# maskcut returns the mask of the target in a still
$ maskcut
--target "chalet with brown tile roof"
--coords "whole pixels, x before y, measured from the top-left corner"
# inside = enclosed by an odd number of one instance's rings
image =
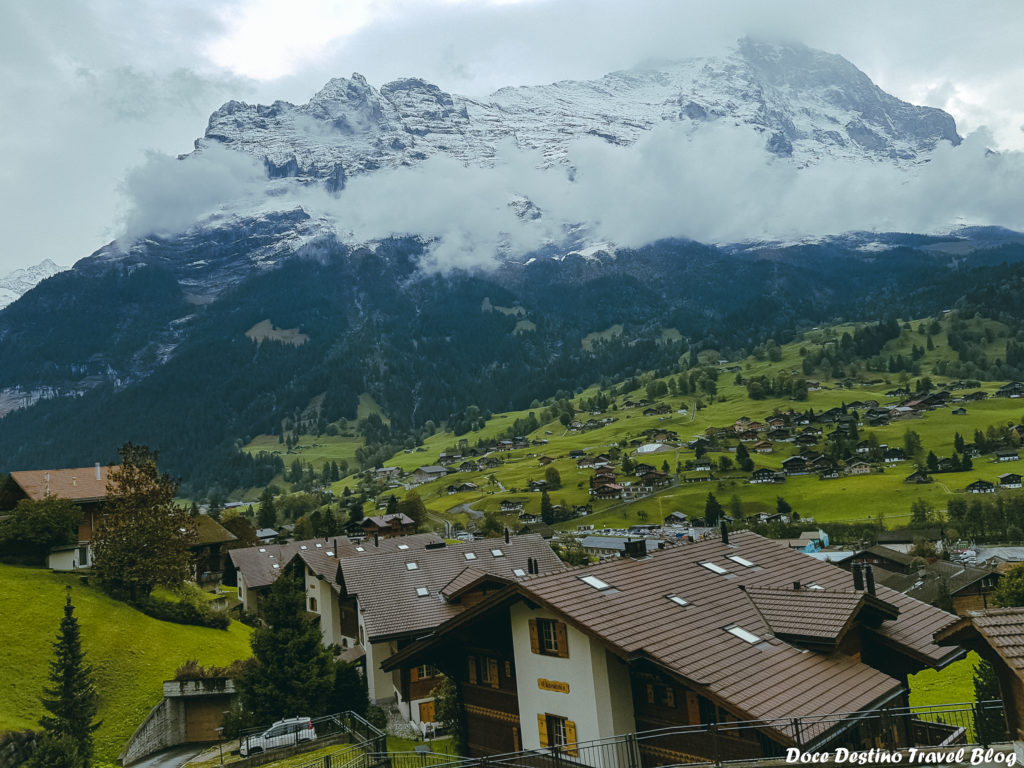
[[[935,645],[932,634],[956,620],[952,615],[867,581],[859,590],[848,572],[744,531],[725,540],[713,539],[527,579],[495,591],[384,663],[385,671],[432,663],[455,680],[465,705],[467,740],[474,755],[528,749],[696,723],[781,718],[907,705],[906,674],[922,669],[944,667],[963,653]],[[757,739],[728,739],[719,744],[724,759],[757,758],[796,744],[788,727],[765,725]],[[680,733],[656,755],[640,753],[651,764],[695,761],[713,755],[707,733]],[[801,736],[805,750],[875,738],[853,717]],[[571,723],[572,738],[551,741],[552,728],[562,735]]]
[[[342,535],[328,539],[313,539],[277,544],[264,543],[257,546],[230,550],[227,554],[230,564],[237,572],[238,596],[246,613],[260,615],[260,601],[266,590],[279,576],[283,567],[299,552],[330,552],[344,556],[366,556],[375,552],[395,552],[399,546],[422,547],[427,544],[444,542],[442,538],[433,532],[405,537],[384,538],[358,543]]]
[[[416,532],[416,522],[410,517],[402,513],[394,513],[390,515],[368,516],[361,523],[364,534],[368,536],[377,536],[388,537],[409,535]]]
[[[287,567],[304,574],[308,611],[318,619],[325,644],[347,648],[362,647],[370,699],[379,703],[394,701],[405,718],[417,724],[433,722],[432,690],[438,681],[430,665],[418,665],[397,675],[381,672],[379,662],[492,593],[535,573],[561,571],[565,567],[543,537],[535,534],[446,545],[443,540],[413,543],[414,537],[380,540],[380,549],[367,542],[354,548],[338,544],[334,550],[307,547],[293,552]]]
[[[213,583],[221,581],[226,563],[225,552],[222,547],[230,542],[237,541],[237,537],[208,515],[200,514],[192,518],[196,526],[196,538],[189,546],[193,559],[193,579],[200,583]]]
[[[955,614],[962,616],[972,611],[979,611],[994,607],[992,595],[1002,575],[994,569],[977,567],[943,560],[937,560],[917,568],[911,568],[908,573],[892,572],[880,567],[875,569],[876,582],[921,601],[934,605],[941,599],[943,586],[951,599]]]
[[[91,467],[51,470],[12,471],[0,486],[0,510],[12,509],[23,499],[38,501],[52,497],[70,500],[82,508],[82,518],[79,524],[77,545],[54,548],[47,560],[47,567],[56,570],[70,570],[92,566],[91,543],[95,526],[107,494],[107,486],[112,472],[120,468],[116,465],[103,466],[98,463]]]

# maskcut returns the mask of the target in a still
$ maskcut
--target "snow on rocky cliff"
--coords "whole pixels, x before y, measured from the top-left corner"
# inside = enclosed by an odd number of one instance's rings
[[[195,142],[198,150],[218,144],[248,153],[266,164],[270,176],[322,181],[332,190],[341,189],[349,177],[388,167],[410,166],[441,152],[470,165],[489,165],[500,142],[512,140],[518,148],[541,152],[546,166],[562,162],[572,141],[591,136],[626,146],[660,124],[672,123],[695,127],[712,120],[747,127],[761,136],[766,151],[802,166],[830,157],[908,165],[923,161],[939,141],[960,142],[952,116],[938,109],[910,105],[882,91],[860,70],[840,56],[797,45],[776,46],[743,39],[732,54],[721,58],[692,58],[612,73],[596,81],[564,81],[542,86],[502,88],[483,101],[450,94],[419,78],[401,79],[374,89],[361,75],[333,79],[304,106],[279,101],[269,106],[230,101],[212,114],[205,136]]]
[[[0,275],[0,309],[13,302],[41,281],[66,269],[48,259],[34,266],[16,270],[5,275]]]

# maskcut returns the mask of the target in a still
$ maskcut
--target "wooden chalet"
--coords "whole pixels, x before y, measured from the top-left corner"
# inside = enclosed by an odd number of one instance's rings
[[[973,493],[977,494],[982,493],[994,493],[996,489],[994,484],[985,480],[979,479],[972,482],[965,487],[965,491],[968,493]]]
[[[407,535],[416,532],[416,522],[411,518],[403,513],[394,513],[390,515],[368,516],[362,521],[362,529],[365,535],[386,537]]]
[[[399,674],[420,665],[434,665],[456,683],[465,706],[464,736],[472,756],[560,747],[566,758],[583,755],[583,742],[638,732],[647,734],[634,742],[644,767],[705,761],[716,753],[727,761],[783,755],[795,743],[791,717],[907,706],[907,674],[926,668],[940,669],[961,656],[963,651],[936,646],[932,635],[956,620],[952,615],[866,580],[857,585],[851,574],[765,538],[744,532],[649,552],[643,540],[626,546],[625,557],[522,581],[475,595],[469,586],[460,595],[470,607],[384,661],[383,671]],[[881,736],[876,720],[850,717],[803,735],[802,748],[820,750],[839,745],[865,749]],[[690,732],[670,729],[690,724],[764,720],[756,734]],[[898,746],[908,737],[897,728],[891,735]]]
[[[112,472],[119,470],[120,466],[103,466],[98,463],[91,467],[51,470],[14,471],[0,485],[0,511],[12,509],[23,499],[38,501],[50,498],[60,498],[70,500],[81,509],[82,513],[78,528],[77,542],[72,545],[56,548],[48,555],[46,566],[54,570],[72,570],[92,566],[92,545],[93,533],[107,495],[107,488]]]

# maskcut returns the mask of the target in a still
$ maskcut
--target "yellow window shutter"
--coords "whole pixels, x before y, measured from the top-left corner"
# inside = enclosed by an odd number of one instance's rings
[[[473,656],[467,656],[468,664],[468,682],[471,684],[477,684],[477,677],[476,658]]]
[[[655,704],[655,692],[653,684],[646,684],[647,704]]]
[[[577,734],[575,721],[566,720],[565,725],[567,745],[573,745],[566,749],[566,753],[573,757],[578,757],[579,755],[578,749],[574,746],[577,744]]]
[[[410,668],[410,682],[417,682],[419,679],[419,668],[415,666]]]
[[[697,694],[691,691],[687,691],[685,695],[688,714],[688,724],[700,724],[700,714],[698,696]]]
[[[530,644],[532,653],[536,654],[540,654],[540,649],[537,619],[530,619],[529,622]]]
[[[566,624],[562,622],[556,622],[556,640],[558,648],[558,657],[568,657],[569,655],[567,640],[567,631]]]
[[[497,659],[491,658],[487,658],[488,672],[488,679],[489,677],[491,687],[495,688],[499,688],[499,668]]]
[[[540,745],[543,748],[549,746],[547,726],[547,719],[545,714],[537,714]]]

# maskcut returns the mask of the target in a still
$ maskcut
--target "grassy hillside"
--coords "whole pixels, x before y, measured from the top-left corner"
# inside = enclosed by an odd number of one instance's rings
[[[120,602],[114,601],[93,586],[83,586],[73,575],[55,575],[46,570],[0,565],[0,580],[5,585],[0,594],[0,646],[5,650],[0,658],[0,730],[34,728],[43,711],[39,701],[47,677],[52,645],[62,617],[66,586],[70,585],[88,663],[92,666],[101,700],[99,715],[103,722],[96,734],[97,759],[113,761],[133,732],[162,696],[162,681],[172,678],[178,665],[192,658],[205,665],[224,665],[251,654],[248,641],[251,630],[236,621],[225,631],[169,623],[152,619]]]
[[[1012,334],[1001,323],[981,318],[961,319],[952,314],[940,320],[906,322],[877,354],[877,360],[899,355],[908,360],[917,349],[919,374],[867,370],[863,361],[811,371],[805,378],[820,381],[821,389],[809,392],[805,401],[795,401],[783,396],[752,400],[742,379],[801,374],[805,357],[828,351],[856,327],[847,324],[815,329],[779,349],[781,354],[747,358],[718,368],[715,395],[704,393],[660,397],[658,403],[670,406],[670,414],[643,417],[642,409],[621,407],[626,400],[644,398],[649,384],[685,375],[684,370],[658,380],[652,373],[637,376],[635,389],[590,387],[572,397],[575,408],[601,391],[617,404],[599,416],[615,420],[599,429],[576,433],[567,430],[555,417],[525,437],[548,443],[496,454],[504,463],[495,469],[455,474],[416,488],[430,511],[465,525],[469,520],[464,504],[479,512],[495,512],[509,496],[525,499],[527,511],[539,512],[540,494],[527,491],[530,481],[546,477],[539,458],[547,456],[561,475],[562,487],[549,493],[554,504],[589,504],[589,470],[580,470],[568,455],[571,450],[584,450],[593,455],[618,446],[625,450],[649,428],[675,431],[683,442],[704,434],[709,427],[727,427],[742,416],[762,421],[774,412],[812,409],[819,412],[855,401],[876,400],[882,405],[899,402],[884,393],[900,386],[914,387],[920,376],[930,376],[940,389],[950,378],[936,374],[958,358],[949,345],[949,332],[955,322],[975,339],[985,355],[994,360],[1003,357]],[[973,471],[936,474],[931,485],[907,485],[902,480],[915,469],[913,458],[867,475],[820,481],[816,475],[790,477],[785,484],[749,485],[749,474],[738,470],[717,472],[713,483],[680,484],[630,504],[596,500],[592,517],[560,524],[571,529],[582,521],[599,527],[638,523],[676,510],[699,515],[710,491],[725,505],[736,496],[745,516],[773,509],[780,495],[802,516],[825,522],[884,519],[889,528],[908,523],[911,503],[920,497],[941,511],[949,498],[977,478],[993,481],[1004,471],[1023,471],[1017,464],[997,464],[990,455],[975,460]],[[924,448],[920,461],[930,450],[940,457],[951,456],[956,432],[971,443],[975,431],[1021,421],[1024,411],[1020,400],[992,398],[965,404],[967,415],[952,415],[952,406],[878,428],[861,427],[859,437],[902,448],[906,432],[916,431]],[[482,429],[459,435],[439,430],[416,448],[400,452],[385,463],[408,472],[419,466],[436,464],[440,453],[509,434],[513,424],[534,413],[540,420],[544,406],[494,415]],[[352,459],[361,438],[323,435],[315,438],[306,435],[291,452],[317,467],[331,458]],[[784,459],[800,452],[795,444],[777,442],[771,454],[753,454],[755,467],[780,468]],[[684,447],[641,459],[661,469],[666,462],[671,473],[696,455]],[[716,463],[723,456],[734,457],[735,439],[707,456]],[[448,494],[449,484],[476,483],[477,491]],[[990,393],[1006,381],[987,381],[976,387]],[[706,350],[699,357],[717,363],[719,354]],[[337,494],[345,484],[355,488],[354,477],[333,485]],[[271,447],[263,437],[248,447]],[[584,421],[591,416],[577,411],[576,417]]]

